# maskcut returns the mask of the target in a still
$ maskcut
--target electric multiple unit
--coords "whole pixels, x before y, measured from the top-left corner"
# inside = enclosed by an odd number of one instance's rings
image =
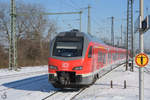
[[[48,63],[49,80],[53,85],[53,86],[57,88],[74,87],[87,86],[91,84],[95,81],[96,77],[97,79],[101,73],[102,69],[106,68],[112,64],[116,62],[121,61],[125,59],[126,50],[125,49],[117,48],[109,46],[87,34],[84,33],[77,30],[73,30],[66,32],[62,32],[59,34],[51,41],[50,50],[49,62]]]

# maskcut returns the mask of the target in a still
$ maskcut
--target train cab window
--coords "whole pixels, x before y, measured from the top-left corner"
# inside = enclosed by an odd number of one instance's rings
[[[82,56],[83,46],[83,37],[63,37],[61,38],[56,38],[56,40],[54,44],[53,52],[53,56],[66,57],[78,57]]]
[[[90,46],[88,54],[88,58],[91,58],[92,56],[92,48],[94,47]]]

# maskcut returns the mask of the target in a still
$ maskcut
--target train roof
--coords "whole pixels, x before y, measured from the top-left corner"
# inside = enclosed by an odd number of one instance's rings
[[[82,32],[78,31],[80,30],[74,29],[73,30],[64,32],[59,32],[61,33],[57,36],[68,36],[66,35],[71,36],[81,36],[85,37],[90,41],[102,44],[103,45],[107,45],[102,41],[87,33]]]
[[[123,51],[126,49],[110,46],[112,45],[108,45],[101,40],[95,37],[90,34],[82,32],[78,31],[80,30],[74,29],[73,30],[64,32],[59,32],[61,33],[56,36],[81,36],[85,37],[90,41],[88,42],[93,42],[98,43],[102,45],[112,49],[112,50],[117,48],[119,50],[123,50]]]

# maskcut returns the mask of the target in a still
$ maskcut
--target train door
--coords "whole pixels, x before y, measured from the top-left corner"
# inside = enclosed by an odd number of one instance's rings
[[[106,65],[107,52],[107,51],[103,49],[99,49],[98,54],[98,63],[100,67],[101,68],[105,66],[103,65]]]
[[[101,49],[99,49],[98,54],[98,64],[100,68],[103,66],[103,53]]]
[[[94,48],[93,51],[93,71],[96,71],[98,68],[98,48]]]
[[[87,66],[90,66],[87,68],[91,71],[93,71],[93,46],[90,46],[89,48],[88,55]]]

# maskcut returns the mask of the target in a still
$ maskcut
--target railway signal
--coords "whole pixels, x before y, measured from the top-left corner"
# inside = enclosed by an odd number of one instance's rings
[[[148,63],[149,60],[147,55],[143,53],[139,53],[141,54],[136,55],[135,60],[136,64],[141,67],[145,67]]]
[[[139,32],[140,38],[139,46],[140,48],[140,52],[143,53],[144,53],[144,38],[143,40],[144,36],[143,38],[144,32],[146,32],[149,28],[150,30],[150,21],[148,20],[150,17],[150,16],[147,16],[145,20],[143,17],[144,17],[144,15],[143,11],[144,13],[143,6],[144,8],[143,3],[144,0],[139,0],[140,8],[139,6],[140,10],[138,11],[140,11],[139,15],[140,19],[139,18],[140,25],[139,30],[140,28]],[[139,70],[139,100],[144,100],[144,72],[142,67],[140,67]],[[140,59],[141,64],[142,66],[144,62],[142,61],[145,59],[142,55]]]
[[[143,37],[144,33],[148,31],[150,28],[150,14],[148,17],[147,15],[145,19],[142,17],[144,17],[143,10],[144,12],[143,7],[143,0],[139,0],[140,7],[138,8],[140,8],[139,11],[140,11],[139,16],[135,23],[135,29],[134,27],[135,31],[134,30],[135,34],[138,30],[139,31],[140,39],[139,45],[140,49],[140,52],[143,53],[144,53],[144,42]],[[144,100],[144,78],[143,69],[141,66],[139,69],[139,100]],[[144,58],[142,55],[141,60],[142,61],[138,61],[142,63],[140,65],[144,66],[143,65],[143,59],[145,59],[145,55]],[[147,61],[148,63],[148,60]]]
[[[149,30],[150,28],[150,14],[149,16],[145,16],[147,17],[142,21],[141,25],[142,23],[142,28],[143,32],[145,32]]]

